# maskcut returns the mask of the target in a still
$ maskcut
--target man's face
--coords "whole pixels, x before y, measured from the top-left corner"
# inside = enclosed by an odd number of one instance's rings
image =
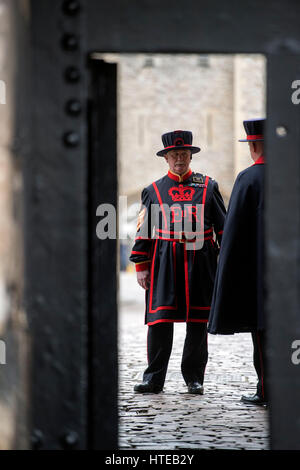
[[[165,158],[169,165],[170,170],[175,173],[181,175],[187,172],[188,171],[191,159],[191,151],[189,150],[182,149],[180,150],[172,150],[168,152],[165,156]]]

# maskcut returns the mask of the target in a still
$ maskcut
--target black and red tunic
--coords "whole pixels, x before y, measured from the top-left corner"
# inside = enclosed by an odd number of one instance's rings
[[[209,314],[218,254],[222,234],[225,215],[225,207],[216,181],[207,176],[189,170],[185,175],[180,176],[169,171],[167,175],[145,188],[142,192],[142,206],[139,216],[135,242],[129,259],[136,264],[136,271],[150,269],[150,286],[146,293],[146,300],[145,323],[151,325],[161,322],[207,322]]]

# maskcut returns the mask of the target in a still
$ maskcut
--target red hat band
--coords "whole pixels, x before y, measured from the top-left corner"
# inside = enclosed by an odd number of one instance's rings
[[[259,134],[255,135],[247,135],[247,140],[252,141],[250,140],[263,139],[263,134]]]

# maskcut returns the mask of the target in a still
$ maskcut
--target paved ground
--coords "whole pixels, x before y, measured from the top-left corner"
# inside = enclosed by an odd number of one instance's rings
[[[246,405],[240,402],[241,394],[250,394],[255,393],[256,377],[252,362],[252,344],[250,334],[242,334],[226,336],[209,335],[209,360],[206,371],[205,394],[201,396],[188,394],[180,372],[180,364],[185,332],[185,324],[176,324],[173,349],[163,393],[155,395],[134,394],[133,390],[134,384],[140,381],[146,364],[146,343],[147,327],[143,325],[144,315],[144,292],[136,285],[135,274],[121,273],[120,284],[120,295],[119,340],[120,362],[119,412],[120,418],[119,449],[155,449],[174,450],[182,448],[205,449],[268,449],[268,412],[265,408]]]

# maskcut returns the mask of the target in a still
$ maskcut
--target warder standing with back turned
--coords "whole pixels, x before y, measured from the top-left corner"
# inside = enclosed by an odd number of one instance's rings
[[[264,237],[263,232],[264,184],[264,129],[265,119],[244,121],[244,125],[247,135],[247,139],[241,139],[240,142],[248,142],[250,151],[254,164],[240,173],[235,182],[229,203],[220,253],[208,328],[209,333],[216,334],[231,334],[241,332],[251,332],[254,349],[253,359],[258,378],[257,390],[254,396],[242,396],[242,401],[248,403],[262,405],[267,402],[267,393],[265,379],[266,362],[265,353],[265,317],[263,309],[263,269]]]

